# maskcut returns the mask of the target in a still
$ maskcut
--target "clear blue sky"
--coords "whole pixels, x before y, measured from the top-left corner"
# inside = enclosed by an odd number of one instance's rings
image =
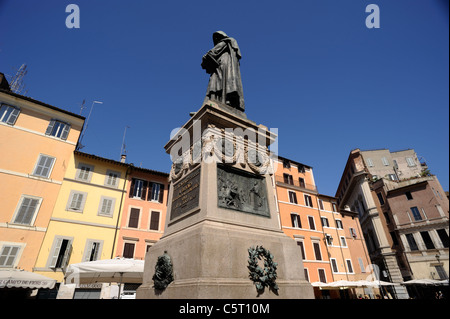
[[[212,47],[212,32],[222,30],[238,41],[242,54],[241,69],[247,117],[270,128],[279,128],[279,155],[313,166],[316,182],[321,193],[334,195],[350,151],[355,148],[368,149],[387,148],[391,151],[412,148],[427,161],[432,173],[437,175],[445,190],[449,189],[449,40],[448,1],[373,0],[367,1],[356,0],[198,1],[112,1],[62,0],[48,1],[0,0],[0,72],[10,74],[24,62],[28,65],[28,73],[24,79],[28,96],[79,114],[81,102],[85,99],[87,107],[82,114],[87,117],[93,100],[105,103],[94,107],[83,143],[87,146],[81,151],[119,160],[125,125],[129,126],[126,137],[128,161],[147,168],[168,172],[170,168],[170,159],[163,149],[171,131],[189,120],[189,111],[196,111],[202,104],[209,77],[200,66],[202,55]],[[366,5],[376,3],[380,9],[381,29],[366,29]],[[71,3],[78,4],[81,12],[79,29],[66,29],[66,6]]]

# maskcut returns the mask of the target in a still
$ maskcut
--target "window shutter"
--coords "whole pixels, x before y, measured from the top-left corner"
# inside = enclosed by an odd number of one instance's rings
[[[63,133],[62,131],[61,139],[65,140],[67,139],[70,128],[70,124],[67,124],[67,122],[64,126]]]
[[[291,219],[292,227],[296,227],[295,224],[295,214],[291,214]]]
[[[135,181],[137,181],[133,178],[131,181],[130,191],[129,194],[129,198],[132,198],[134,194]]]
[[[139,209],[132,208],[130,212],[129,223],[128,222],[128,227],[137,228],[138,226],[139,217],[140,211]]]
[[[21,111],[17,108],[13,107],[12,110],[13,108],[12,112],[9,117],[7,121],[7,124],[14,125],[20,112]]]
[[[154,183],[152,182],[148,182],[148,193],[147,200],[150,201],[152,200],[153,194]]]
[[[67,245],[66,249],[64,253],[64,256],[61,263],[61,268],[65,268],[68,264],[69,258],[71,254],[72,250],[72,243],[69,241]]]
[[[45,135],[50,135],[52,132],[53,128],[55,124],[55,120],[53,119],[52,119],[49,124],[45,133]]]
[[[54,268],[56,265],[60,249],[61,249],[61,247],[63,239],[61,238],[57,238],[56,241],[55,247],[54,247],[52,259],[49,265],[50,268]]]
[[[165,185],[161,184],[160,185],[159,201],[161,203],[163,203],[164,193],[164,186]]]
[[[320,243],[315,243],[313,244],[315,253],[316,260],[322,260],[319,244]]]
[[[151,218],[150,229],[153,230],[158,230],[159,228],[159,223],[160,213],[156,211],[152,211],[151,214]]]
[[[141,195],[141,199],[144,200],[146,200],[147,190],[148,186],[148,182],[147,181],[143,181],[143,187]],[[151,193],[152,192],[149,192],[149,196]]]
[[[84,262],[90,261],[90,258],[92,251],[94,243],[94,242],[89,241],[87,245],[86,246],[85,251],[85,255],[83,259]]]

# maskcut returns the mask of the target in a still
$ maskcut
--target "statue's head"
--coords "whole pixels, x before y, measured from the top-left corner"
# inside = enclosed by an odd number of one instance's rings
[[[223,39],[229,37],[224,33],[226,32],[221,31],[217,31],[213,33],[213,39],[214,45],[216,45]]]

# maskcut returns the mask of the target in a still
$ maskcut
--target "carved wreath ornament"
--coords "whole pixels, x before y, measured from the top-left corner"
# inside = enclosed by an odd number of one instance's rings
[[[157,262],[155,266],[155,273],[152,278],[154,282],[154,288],[158,290],[164,290],[173,280],[173,268],[170,256],[169,256],[165,250],[163,255],[158,257]]]
[[[254,283],[258,293],[262,293],[267,286],[271,290],[277,294],[279,288],[276,283],[277,273],[277,263],[273,261],[273,256],[270,251],[266,249],[261,246],[256,246],[256,248],[252,247],[248,249],[249,257],[248,261],[249,277]],[[264,270],[258,264],[258,260],[264,259]]]

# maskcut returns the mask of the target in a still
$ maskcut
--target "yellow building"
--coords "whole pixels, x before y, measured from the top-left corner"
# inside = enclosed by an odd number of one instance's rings
[[[7,83],[0,72],[1,83],[0,88],[0,242],[0,269],[9,268],[20,268],[30,272],[34,265],[52,213],[71,156],[76,147],[84,122],[84,117],[72,113],[33,99],[11,92]]]
[[[56,279],[60,283],[64,281],[64,270],[70,264],[82,262],[113,258],[113,245],[117,236],[118,220],[126,190],[126,180],[127,170],[130,166],[124,163],[76,151],[67,163],[67,168],[49,225],[35,266],[34,271],[46,276]]]

